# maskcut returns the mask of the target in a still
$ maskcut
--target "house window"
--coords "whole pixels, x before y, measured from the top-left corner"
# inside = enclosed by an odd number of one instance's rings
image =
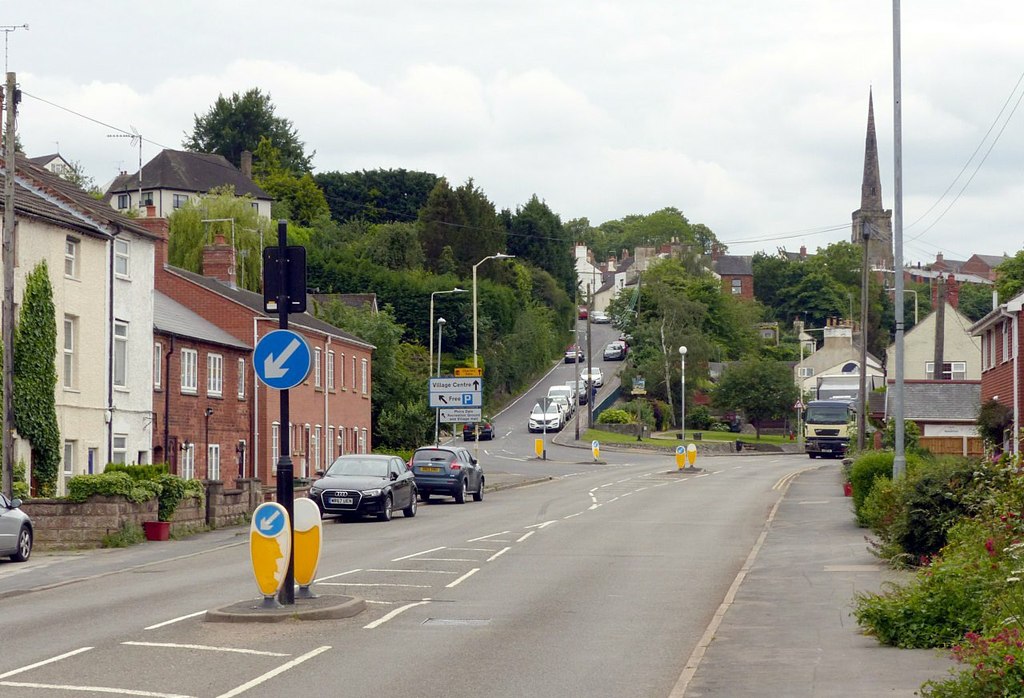
[[[130,270],[130,242],[126,239],[114,238],[114,271],[116,276],[121,277],[128,277]]]
[[[78,264],[77,266],[79,247],[79,241],[73,238],[67,238],[65,242],[65,268],[64,273],[67,278],[78,278]]]
[[[327,389],[333,391],[335,388],[335,353],[331,350],[327,351],[326,377]]]
[[[220,448],[219,444],[208,444],[207,479],[212,480],[220,480]]]
[[[361,391],[364,396],[368,393],[368,363],[366,359],[361,359]]]
[[[159,390],[162,386],[162,344],[158,342],[154,344],[153,363],[154,389]]]
[[[358,427],[353,427],[352,432],[351,450],[354,454],[359,452],[359,431]]]
[[[194,479],[195,475],[195,443],[186,442],[181,461],[181,477],[185,479]]]
[[[124,434],[114,434],[112,441],[112,453],[111,462],[123,464],[127,463],[127,449],[128,435]]]
[[[334,458],[333,454],[334,452],[335,430],[333,427],[328,427],[326,432],[325,455],[325,465],[329,466],[333,462]]]
[[[351,379],[353,383],[353,390],[355,389],[356,385],[355,386],[356,380],[356,358],[354,355],[351,360]]]
[[[197,394],[197,365],[198,355],[196,350],[192,349],[182,349],[180,358],[181,366],[181,393]]]
[[[319,390],[322,386],[321,379],[321,349],[318,347],[314,349],[313,365],[314,373],[314,387]]]
[[[1010,359],[1009,342],[1009,323],[1005,321],[1001,324],[1002,336],[1002,355],[1001,357],[1003,363]]]
[[[116,387],[123,388],[127,387],[128,340],[128,324],[120,321],[115,321],[114,325],[113,352],[114,350],[113,363],[113,382]]]
[[[338,456],[345,455],[346,451],[345,448],[346,434],[346,430],[344,426],[340,425],[339,424],[338,428]]]
[[[189,196],[184,194],[173,194],[173,208],[176,209],[180,208],[187,204],[189,200]]]
[[[63,471],[64,475],[68,477],[72,476],[74,473],[74,458],[76,441],[65,441],[64,444]]]
[[[988,368],[994,367],[995,363],[995,332],[991,330],[988,334]]]
[[[154,205],[153,191],[143,192],[141,197],[140,207],[145,206],[150,206]]]
[[[339,381],[341,389],[344,390],[345,388],[345,354],[342,353],[340,356],[339,369]]]
[[[320,458],[321,456],[321,425],[316,425],[313,430],[311,447],[312,455],[311,461],[313,472],[322,466]]]
[[[798,370],[798,376],[803,378],[810,377],[814,375],[814,367],[799,367]]]
[[[246,394],[245,390],[246,376],[246,362],[244,358],[240,358],[238,361],[238,384],[237,397],[240,399],[244,399]]]
[[[126,209],[130,207],[130,194],[119,194],[117,197],[117,207],[120,211]]]
[[[361,432],[360,441],[360,453],[367,453],[368,440],[368,436],[367,429],[363,428]]]
[[[75,387],[76,377],[76,355],[75,351],[77,322],[75,317],[65,316],[64,321],[63,371],[63,387],[70,389]]]
[[[279,446],[279,423],[275,422],[272,424],[271,441],[271,453],[272,465],[276,470],[276,465],[279,458],[280,451]]]
[[[742,294],[742,279],[731,279],[731,291],[733,295],[737,295]]]
[[[223,390],[223,357],[218,354],[208,354],[207,395],[218,397],[222,396]]]
[[[943,380],[964,380],[966,377],[966,362],[961,361],[943,362]],[[934,362],[929,360],[926,364],[926,378],[930,380],[935,378],[934,373]]]

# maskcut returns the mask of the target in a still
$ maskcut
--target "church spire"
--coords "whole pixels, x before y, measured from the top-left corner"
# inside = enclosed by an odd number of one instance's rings
[[[873,108],[873,97],[869,88],[869,106],[865,150],[862,192],[861,211],[879,211],[883,209],[882,202],[878,154]]]

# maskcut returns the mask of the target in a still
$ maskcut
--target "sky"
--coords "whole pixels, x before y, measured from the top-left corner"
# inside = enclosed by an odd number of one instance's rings
[[[517,209],[535,194],[565,221],[585,217],[593,224],[672,207],[710,228],[734,255],[817,248],[851,238],[851,214],[860,204],[869,91],[873,93],[885,208],[895,208],[893,0],[348,0],[127,2],[112,0],[7,0],[0,3],[7,71],[15,72],[23,95],[16,129],[29,156],[59,152],[102,186],[120,171],[137,171],[140,147],[124,134],[141,133],[143,163],[165,148],[180,149],[186,135],[217,98],[257,87],[270,94],[278,115],[290,120],[313,157],[314,172],[400,168],[432,172],[457,185],[471,178],[498,208]],[[1024,92],[1024,3],[1001,0],[912,0],[901,2],[903,257],[907,264],[1020,251],[1024,193],[1024,109],[1016,110]]]

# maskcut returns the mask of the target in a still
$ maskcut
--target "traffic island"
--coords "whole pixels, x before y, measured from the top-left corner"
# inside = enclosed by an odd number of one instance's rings
[[[250,599],[205,612],[205,621],[227,623],[274,623],[289,619],[304,620],[328,620],[348,618],[358,615],[367,607],[364,599],[349,596],[325,594],[310,598],[296,597],[293,605],[284,605],[277,607],[265,607],[263,598]]]

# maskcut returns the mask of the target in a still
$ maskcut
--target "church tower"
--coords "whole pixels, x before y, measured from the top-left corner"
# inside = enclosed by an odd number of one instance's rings
[[[852,213],[852,232],[851,241],[859,247],[863,244],[863,236],[866,230],[869,236],[868,255],[870,268],[875,269],[882,268],[892,270],[894,263],[892,239],[892,211],[883,209],[882,202],[878,153],[873,108],[873,97],[869,90],[869,104],[861,200],[860,208]]]

